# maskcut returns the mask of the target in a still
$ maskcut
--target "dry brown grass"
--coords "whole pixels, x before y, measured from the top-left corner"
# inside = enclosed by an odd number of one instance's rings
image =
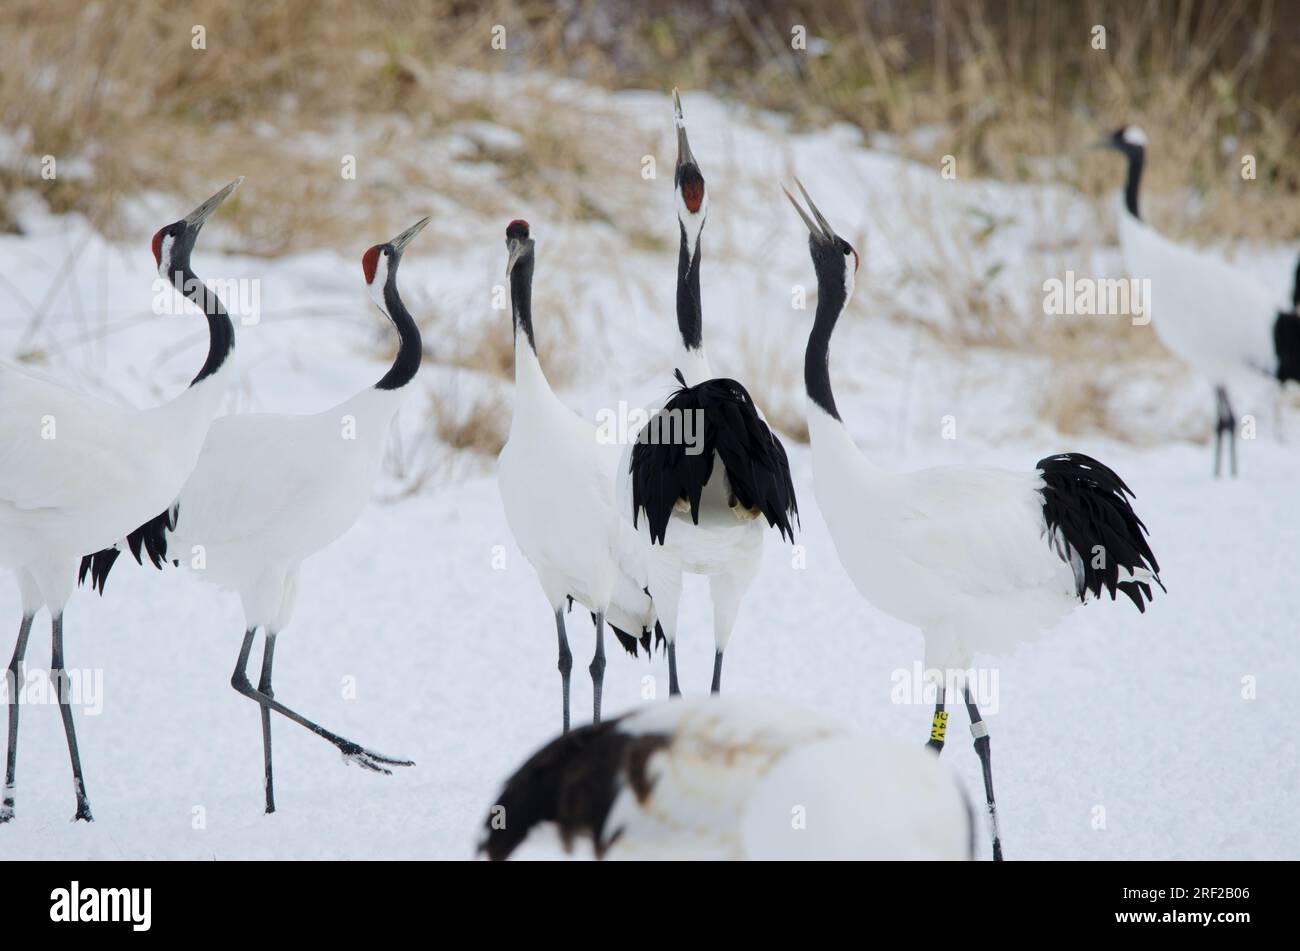
[[[36,161],[0,170],[0,190],[36,184],[55,210],[77,209],[112,227],[120,197],[148,189],[185,194],[201,192],[236,164],[249,175],[249,204],[260,211],[238,221],[265,254],[287,250],[305,235],[331,236],[338,231],[337,155],[304,152],[300,139],[374,116],[405,116],[394,178],[438,184],[413,141],[462,119],[535,119],[524,124],[525,150],[493,156],[513,194],[556,200],[562,217],[617,220],[598,194],[573,185],[597,177],[603,151],[587,147],[610,117],[565,115],[538,90],[526,105],[450,94],[437,70],[462,67],[482,72],[538,67],[604,84],[724,89],[739,99],[789,112],[805,125],[836,118],[899,135],[910,154],[928,165],[951,153],[968,173],[1010,180],[1070,180],[1093,195],[1114,188],[1115,168],[1103,161],[1047,164],[1123,121],[1141,122],[1153,138],[1148,191],[1179,194],[1160,223],[1177,236],[1293,239],[1300,231],[1300,202],[1276,199],[1300,194],[1300,8],[1263,0],[1217,3],[1200,0],[1089,0],[1079,3],[990,0],[819,4],[807,9],[777,0],[699,5],[681,0],[658,0],[626,9],[580,0],[558,16],[550,4],[528,0],[469,4],[446,0],[285,0],[251,5],[209,0],[84,5],[78,0],[10,0],[0,10],[5,57],[0,66],[0,113],[5,129],[21,132],[33,159],[45,154],[89,159],[94,174],[42,182]],[[1244,183],[1237,160],[1246,151],[1257,157],[1258,179]],[[811,41],[808,52],[790,48],[791,26],[804,24]],[[1089,46],[1092,24],[1107,27],[1107,51]],[[489,48],[496,23],[507,28],[507,51]],[[195,25],[206,28],[206,51],[190,47]],[[382,205],[384,188],[376,185],[366,196]],[[258,134],[268,121],[283,135]]]
[[[556,219],[613,217],[615,210],[592,204],[574,182],[602,172],[603,152],[584,148],[606,119],[555,108],[543,86],[518,103],[487,88],[476,94],[449,90],[440,71],[462,67],[488,73],[518,65],[516,53],[490,50],[492,25],[507,24],[508,49],[531,57],[548,48],[547,31],[527,28],[543,21],[544,3],[461,4],[447,0],[376,0],[363,4],[332,0],[287,0],[251,5],[209,0],[84,5],[78,0],[16,0],[0,8],[5,57],[0,64],[0,119],[25,142],[26,161],[0,167],[0,225],[6,220],[7,194],[20,187],[35,187],[55,212],[84,212],[109,235],[121,235],[121,199],[148,191],[187,196],[203,194],[238,171],[248,179],[238,201],[223,208],[223,222],[238,230],[244,252],[270,254],[343,242],[360,228],[382,234],[407,222],[411,195],[440,194],[484,213],[501,213],[492,193],[466,187],[420,147],[462,120],[487,119],[518,128],[525,144],[518,152],[480,155],[479,160],[499,165],[505,192],[527,198],[543,196],[555,205]],[[91,173],[41,179],[39,157],[49,154],[68,170],[82,163]],[[357,158],[357,180],[342,179],[339,141]],[[191,48],[194,26],[205,28],[206,50]]]
[[[1086,156],[1079,148],[1122,122],[1141,123],[1153,140],[1144,190],[1149,219],[1174,238],[1201,243],[1225,239],[1296,240],[1300,227],[1300,7],[1268,0],[1083,0],[1077,4],[1028,0],[896,0],[806,5],[774,0],[654,0],[631,6],[576,0],[559,15],[549,3],[445,0],[280,0],[252,5],[210,0],[83,4],[80,0],[11,0],[0,7],[0,125],[26,156],[0,166],[0,229],[13,229],[7,198],[16,188],[35,188],[55,211],[80,211],[110,236],[130,230],[123,201],[146,192],[199,197],[237,173],[249,180],[221,216],[245,252],[273,255],[308,247],[351,248],[409,225],[412,206],[438,203],[487,216],[512,215],[511,200],[542,206],[552,222],[600,221],[617,228],[632,249],[663,250],[632,189],[589,186],[625,180],[628,138],[617,117],[569,107],[542,82],[522,96],[493,84],[444,83],[447,69],[510,77],[537,69],[610,86],[709,88],[744,103],[786,112],[800,128],[837,120],[893,135],[902,154],[933,168],[945,153],[956,157],[962,177],[1065,183],[1096,197],[1113,192],[1120,172],[1114,157]],[[1091,395],[1101,365],[1160,353],[1150,333],[1120,337],[1103,321],[1069,325],[1041,320],[1034,285],[1007,287],[971,247],[935,240],[938,253],[909,276],[939,295],[957,322],[945,345],[992,345],[1047,355],[1067,383],[1043,413],[1062,428],[1104,426]],[[500,379],[511,375],[509,330],[492,321],[459,323],[427,318],[426,334],[455,342],[434,358]],[[477,142],[472,160],[495,168],[497,188],[466,181],[429,146],[458,123],[482,119],[516,131],[518,149]],[[554,345],[558,332],[541,335],[542,358],[558,386],[575,373]],[[454,444],[480,444],[458,410],[432,422]],[[772,385],[774,423],[795,436],[801,428],[799,407],[783,409]],[[342,181],[338,142],[355,142],[359,178]],[[750,381],[789,373],[755,351]],[[1087,258],[1091,250],[1077,245],[1058,249],[1062,270]],[[49,153],[61,162],[58,179],[43,181],[38,159]],[[925,233],[935,222],[920,209],[900,225]],[[568,319],[565,299],[545,300],[549,322]],[[806,26],[809,50],[791,49],[791,27]],[[507,52],[489,47],[496,23],[507,27]],[[1108,29],[1105,52],[1090,47],[1092,24]],[[1254,155],[1258,178],[1242,180],[1240,157]],[[190,46],[195,24],[206,28],[206,51]],[[1110,228],[1106,205],[1098,204],[1098,231]]]
[[[439,441],[453,451],[468,452],[494,459],[500,452],[508,437],[512,410],[509,399],[500,393],[483,394],[467,397],[464,393],[441,390],[433,394],[430,404],[430,422]]]

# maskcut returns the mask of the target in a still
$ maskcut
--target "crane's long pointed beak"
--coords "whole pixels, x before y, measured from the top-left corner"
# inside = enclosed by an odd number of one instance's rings
[[[518,259],[524,251],[525,243],[517,239],[511,239],[508,243],[508,248],[509,254],[506,269],[506,276],[509,278]]]
[[[202,226],[206,219],[244,182],[244,177],[240,176],[201,204],[182,220],[191,227],[196,229]]]
[[[808,228],[811,236],[821,241],[832,241],[835,236],[835,232],[814,204],[800,181],[795,177],[795,183],[799,189],[813,217],[809,215],[784,185],[782,189]]]
[[[395,251],[400,254],[407,244],[428,225],[431,220],[431,216],[427,216],[389,242]]]
[[[795,183],[799,189],[812,214],[821,227],[825,237],[829,239],[833,238],[835,234],[834,230],[825,217],[818,209],[799,179],[795,177]]]
[[[680,97],[675,87],[673,91],[675,122],[677,134],[678,153],[677,164],[680,166],[684,164],[694,164],[698,166],[690,147],[686,132]]]

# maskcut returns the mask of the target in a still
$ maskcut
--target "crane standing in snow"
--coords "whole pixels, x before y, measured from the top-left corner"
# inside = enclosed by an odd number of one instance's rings
[[[806,349],[804,371],[815,491],[840,561],[864,598],[881,610],[922,630],[926,645],[926,667],[951,672],[968,671],[974,653],[1006,651],[1048,629],[1090,596],[1125,594],[1141,612],[1161,579],[1144,528],[1125,495],[1133,495],[1118,475],[1094,459],[1074,453],[1046,456],[1030,472],[958,465],[897,474],[878,468],[857,448],[835,405],[829,368],[830,335],[852,296],[859,262],[857,251],[835,232],[799,184],[808,211],[786,192],[809,231],[809,248],[818,280],[818,302]],[[995,861],[1002,856],[992,781],[989,734],[968,681],[961,685],[983,774]],[[946,731],[945,688],[939,687],[929,746],[941,751]]]
[[[369,295],[398,333],[399,348],[391,366],[378,382],[330,410],[309,415],[255,413],[226,416],[213,423],[193,472],[168,510],[131,534],[128,544],[139,561],[142,547],[157,567],[165,562],[169,551],[202,552],[202,578],[239,593],[245,619],[243,640],[231,682],[236,691],[259,705],[263,736],[265,811],[275,812],[270,715],[275,711],[333,744],[348,761],[375,772],[391,774],[390,766],[412,766],[411,761],[379,755],[322,727],[276,700],[271,681],[276,638],[289,624],[298,594],[300,568],[305,560],[344,534],[355,522],[370,499],[379,472],[390,427],[422,362],[422,345],[418,327],[399,296],[396,277],[404,249],[431,219],[425,218],[390,241],[367,249],[361,263]],[[113,547],[85,558],[81,577],[89,576],[101,589],[118,551]],[[265,636],[259,684],[255,688],[246,676],[250,653],[258,628]]]
[[[597,439],[596,427],[570,410],[552,391],[536,353],[531,309],[535,248],[527,221],[514,220],[506,230],[515,356],[514,405],[508,439],[499,456],[498,485],[510,531],[534,570],[553,613],[558,643],[558,666],[562,681],[562,723],[566,732],[570,724],[570,682],[572,659],[564,619],[565,602],[577,601],[592,613],[596,636],[595,651],[589,669],[593,686],[593,721],[600,722],[605,657],[604,628],[607,620],[628,652],[636,653],[636,632],[649,651],[650,630],[656,627],[655,606],[645,588],[643,559],[632,528],[619,516],[613,502],[620,448]]]
[[[745,596],[759,571],[765,522],[793,542],[798,507],[785,449],[743,385],[732,379],[714,378],[704,349],[700,286],[701,236],[708,210],[704,179],[688,141],[679,97],[674,89],[678,152],[674,183],[680,235],[676,304],[680,349],[676,360],[678,387],[641,431],[652,436],[628,447],[620,471],[620,505],[649,541],[647,574],[667,642],[670,695],[680,694],[676,658],[677,619],[684,572],[708,576],[713,610],[715,653],[711,692],[720,692],[723,656]],[[670,420],[700,419],[698,444],[692,446],[672,435]]]
[[[1230,397],[1231,385],[1270,375],[1283,384],[1288,380],[1300,381],[1300,319],[1294,310],[1300,305],[1300,265],[1296,273],[1291,312],[1279,310],[1269,292],[1251,275],[1212,256],[1172,243],[1140,218],[1139,191],[1148,141],[1143,129],[1125,125],[1097,143],[1096,147],[1116,150],[1127,158],[1127,174],[1119,220],[1119,236],[1125,264],[1133,278],[1151,280],[1152,324],[1161,342],[1173,353],[1203,375],[1214,387],[1216,414],[1214,475],[1221,475],[1222,448],[1227,441],[1231,476],[1237,476],[1237,420]]]
[[[18,684],[34,616],[43,607],[48,607],[52,621],[51,681],[56,685],[73,774],[77,807],[74,820],[92,821],[79,755],[65,669],[63,626],[64,609],[77,584],[77,565],[84,553],[111,544],[150,516],[169,506],[194,465],[209,426],[226,394],[234,342],[233,326],[220,299],[195,276],[189,258],[206,219],[243,182],[240,177],[183,218],[157,231],[151,242],[158,273],[205,313],[209,332],[207,357],[186,391],[170,402],[145,412],[120,408],[7,367],[0,367],[0,564],[15,571],[23,610],[16,647],[8,668],[8,741],[4,795],[0,808],[0,824],[14,818],[19,710]]]

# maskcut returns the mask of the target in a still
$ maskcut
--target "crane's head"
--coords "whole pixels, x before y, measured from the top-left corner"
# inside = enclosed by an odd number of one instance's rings
[[[190,255],[199,232],[207,219],[240,185],[244,180],[242,176],[227,185],[183,218],[159,230],[152,238],[152,249],[158,272],[164,278],[172,279],[177,272],[187,270],[189,263]]]
[[[363,273],[370,296],[386,313],[388,309],[384,298],[385,288],[394,281],[403,250],[417,234],[425,228],[432,218],[425,217],[389,242],[371,247],[362,256]]]
[[[787,189],[783,190],[809,230],[809,245],[820,288],[825,289],[843,286],[845,306],[851,297],[855,286],[855,279],[860,260],[857,252],[847,241],[837,235],[817,208],[800,182],[796,177],[795,182],[807,205],[807,213]]]
[[[516,267],[522,262],[526,262],[531,266],[535,245],[530,236],[530,228],[527,221],[520,219],[516,219],[510,222],[506,230],[506,245],[508,252],[508,258],[506,272],[508,278],[512,275]]]
[[[673,94],[678,151],[674,180],[678,216],[693,253],[694,245],[702,230],[707,213],[707,196],[704,178],[690,147],[685,127],[680,97],[675,88]]]
[[[1121,152],[1130,157],[1142,154],[1148,145],[1148,140],[1144,131],[1136,125],[1125,125],[1117,129],[1094,144],[1093,148],[1113,149]]]

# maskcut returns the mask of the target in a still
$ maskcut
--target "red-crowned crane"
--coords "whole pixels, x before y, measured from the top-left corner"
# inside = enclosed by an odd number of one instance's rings
[[[1282,382],[1300,379],[1300,318],[1294,310],[1300,305],[1300,265],[1296,272],[1291,311],[1280,309],[1270,292],[1251,274],[1229,265],[1215,255],[1202,253],[1171,242],[1143,220],[1139,213],[1139,190],[1149,139],[1137,126],[1123,126],[1095,145],[1118,151],[1127,158],[1127,175],[1119,217],[1119,236],[1125,265],[1133,279],[1150,280],[1151,323],[1164,346],[1203,376],[1214,388],[1216,411],[1214,475],[1220,476],[1223,444],[1228,442],[1230,475],[1237,476],[1237,420],[1230,397],[1230,388],[1265,375]]]
[[[648,543],[647,576],[667,643],[670,695],[680,694],[676,658],[677,620],[684,573],[708,576],[713,609],[714,659],[711,693],[720,692],[723,658],[743,600],[759,571],[765,529],[768,525],[793,542],[797,502],[784,447],[743,385],[733,379],[715,378],[704,350],[700,285],[701,237],[709,205],[704,178],[688,141],[679,95],[673,90],[678,149],[674,180],[680,237],[676,305],[680,349],[674,361],[679,386],[653,414],[633,445],[626,449],[620,471],[620,504]]]
[[[165,405],[145,411],[115,406],[8,367],[0,367],[0,564],[15,572],[21,596],[22,618],[15,649],[8,670],[8,740],[5,785],[0,811],[0,824],[14,818],[19,711],[18,687],[34,615],[47,606],[52,618],[51,682],[56,685],[73,774],[77,806],[74,820],[93,820],[78,751],[65,665],[63,620],[65,607],[77,584],[78,566],[84,554],[110,544],[170,504],[194,466],[210,424],[223,402],[229,380],[234,328],[220,299],[194,275],[189,257],[206,219],[243,181],[236,179],[184,218],[158,230],[151,242],[158,272],[205,314],[209,332],[207,356],[186,391]]]
[[[1131,492],[1115,472],[1088,456],[1073,453],[1050,455],[1023,472],[961,465],[898,473],[879,468],[856,446],[835,405],[829,367],[830,338],[854,291],[858,252],[836,233],[799,184],[807,210],[786,192],[809,231],[809,247],[818,283],[818,304],[806,347],[804,371],[815,493],[842,565],[864,598],[882,611],[920,628],[926,641],[926,667],[943,671],[928,746],[941,751],[946,731],[946,683],[960,680],[982,769],[995,861],[1003,857],[992,782],[989,734],[965,675],[976,652],[1002,653],[1052,627],[1087,598],[1123,593],[1143,612],[1159,581],[1158,565],[1145,537],[1145,528],[1128,501]]]
[[[972,813],[961,787],[924,748],[884,742],[858,734],[840,723],[774,700],[728,697],[691,699],[647,706],[598,725],[585,726],[554,740],[531,757],[508,779],[487,817],[479,851],[494,860],[505,860],[527,843],[524,853],[557,844],[570,852],[577,841],[589,842],[596,858],[622,859],[831,860],[969,859],[974,851]]]
[[[392,766],[411,766],[412,761],[382,756],[324,728],[276,700],[271,682],[276,637],[289,625],[296,602],[302,563],[350,529],[372,497],[393,419],[408,393],[423,359],[419,329],[398,293],[397,273],[405,248],[430,220],[427,216],[389,242],[370,247],[361,258],[363,275],[370,297],[395,328],[399,344],[393,363],[379,381],[329,410],[309,415],[256,413],[224,416],[213,423],[192,474],[167,511],[135,531],[127,541],[139,560],[142,547],[155,565],[196,562],[201,578],[238,593],[244,613],[243,639],[231,683],[237,692],[258,704],[261,716],[266,813],[275,812],[270,713],[278,713],[333,744],[348,762],[388,775]],[[88,557],[83,570],[101,588],[118,550],[109,549]],[[260,678],[255,688],[246,670],[257,630],[265,632]]]
[[[632,526],[618,514],[615,504],[616,471],[621,447],[600,440],[595,426],[569,409],[552,391],[536,353],[531,302],[536,247],[527,222],[515,219],[506,230],[515,360],[514,406],[508,438],[498,458],[498,485],[508,525],[522,553],[532,566],[553,613],[558,643],[558,668],[561,674],[563,729],[570,726],[570,680],[572,660],[564,618],[565,602],[578,602],[592,613],[596,636],[595,651],[589,669],[593,685],[593,721],[600,721],[605,666],[604,627],[608,621],[626,650],[635,655],[638,636],[649,652],[651,631],[656,628],[654,603],[645,589],[643,557]]]

